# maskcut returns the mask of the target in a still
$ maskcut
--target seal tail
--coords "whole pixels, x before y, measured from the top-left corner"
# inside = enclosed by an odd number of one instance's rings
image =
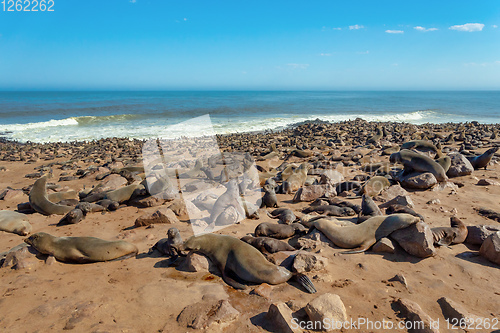
[[[310,279],[305,274],[299,273],[297,273],[294,275],[297,282],[308,292],[312,294],[312,293],[316,293],[317,291],[314,285]]]

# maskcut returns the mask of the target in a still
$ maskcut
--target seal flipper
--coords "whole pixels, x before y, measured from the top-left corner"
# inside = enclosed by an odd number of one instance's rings
[[[344,251],[339,253],[346,254],[353,254],[365,252],[367,250],[374,244],[372,243],[370,244],[363,244],[360,246],[349,251]]]
[[[294,276],[297,282],[308,292],[312,294],[312,293],[316,293],[317,291],[313,283],[309,278],[309,277],[304,274],[300,273],[295,273]]]
[[[225,282],[229,285],[236,289],[240,289],[241,290],[246,289],[247,286],[243,284],[238,282],[232,278],[228,276],[227,272],[225,270],[221,270],[222,272],[222,277]]]

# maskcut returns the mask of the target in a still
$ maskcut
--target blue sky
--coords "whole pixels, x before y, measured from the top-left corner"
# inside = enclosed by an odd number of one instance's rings
[[[0,12],[0,90],[242,90],[421,90],[500,89],[500,1],[261,1],[213,1],[131,0],[54,0],[54,12]]]

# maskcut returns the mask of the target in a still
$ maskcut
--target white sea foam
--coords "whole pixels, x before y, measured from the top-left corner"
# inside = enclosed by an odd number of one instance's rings
[[[0,125],[0,132],[12,132],[5,135],[10,139],[17,140],[23,142],[29,141],[36,142],[81,141],[112,137],[125,137],[141,139],[158,138],[166,138],[193,137],[202,135],[207,124],[193,122],[189,122],[189,126],[184,126],[182,122],[176,125],[168,124],[166,119],[156,118],[135,119],[128,115],[114,116],[117,121],[111,121],[108,116],[106,121],[95,121],[94,117],[78,117],[34,123],[6,125]],[[274,130],[279,130],[291,125],[306,121],[310,121],[318,119],[333,122],[352,120],[359,118],[369,121],[381,121],[405,122],[420,124],[428,122],[439,123],[453,121],[466,121],[466,119],[459,119],[430,110],[407,113],[366,114],[356,113],[329,115],[313,114],[307,115],[271,115],[266,118],[253,116],[228,118],[212,117],[213,130],[218,134],[222,134]]]

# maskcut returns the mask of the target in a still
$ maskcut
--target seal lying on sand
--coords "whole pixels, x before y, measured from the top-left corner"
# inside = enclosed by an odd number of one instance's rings
[[[445,171],[441,165],[434,160],[428,157],[415,152],[408,150],[404,149],[399,152],[390,155],[390,163],[402,163],[404,166],[404,170],[405,174],[409,173],[413,170],[420,172],[430,172],[435,176],[438,181],[447,181],[448,179]]]
[[[29,223],[25,214],[20,213],[12,211],[4,210],[0,210],[0,230],[24,236],[29,234],[31,232],[32,228],[31,224]]]
[[[256,248],[261,252],[265,254],[278,252],[281,251],[294,251],[295,249],[287,243],[274,238],[264,237],[253,237],[249,235],[241,238],[241,240],[251,245]]]
[[[55,214],[58,215],[64,215],[73,209],[73,207],[56,204],[50,201],[47,194],[46,189],[46,185],[48,174],[38,179],[34,184],[29,194],[29,201],[33,209],[42,214],[47,215]]]
[[[25,242],[33,247],[40,253],[52,255],[58,260],[65,262],[78,263],[85,263],[114,260],[119,259],[125,259],[133,256],[138,253],[138,249],[135,245],[122,240],[116,241],[108,241],[93,237],[58,237],[42,232],[38,232],[25,239]]]
[[[467,158],[471,163],[475,170],[482,168],[486,169],[486,168],[488,164],[491,160],[494,154],[498,151],[499,147],[489,148],[484,154],[474,157],[467,157]]]
[[[289,225],[269,223],[263,222],[257,226],[254,232],[255,236],[259,237],[263,236],[266,237],[270,237],[278,239],[285,239],[291,237],[297,233],[305,233],[307,230],[302,224],[298,223],[293,223]]]
[[[440,227],[432,228],[431,231],[432,231],[434,244],[442,246],[447,246],[451,244],[459,244],[464,242],[467,237],[468,229],[462,221],[456,217],[450,217],[450,223],[451,227]]]
[[[278,218],[280,223],[287,224],[291,224],[297,219],[295,215],[292,210],[285,208],[278,208],[267,214],[272,218]]]
[[[310,293],[315,293],[316,289],[308,277],[302,274],[295,274],[283,267],[275,265],[269,262],[259,250],[252,246],[232,236],[212,234],[204,234],[197,236],[192,236],[183,245],[184,250],[198,251],[208,256],[218,267],[222,273],[222,277],[225,282],[237,289],[246,289],[245,283],[266,283],[274,285],[286,282],[295,276],[300,284]]]
[[[419,218],[408,214],[396,214],[387,216],[378,216],[372,217],[360,224],[345,225],[334,219],[328,219],[322,216],[304,220],[302,223],[310,227],[314,227],[323,233],[336,245],[342,248],[354,249],[351,251],[346,251],[341,253],[359,253],[367,250],[380,239],[387,236],[396,230],[405,228],[419,221]]]

